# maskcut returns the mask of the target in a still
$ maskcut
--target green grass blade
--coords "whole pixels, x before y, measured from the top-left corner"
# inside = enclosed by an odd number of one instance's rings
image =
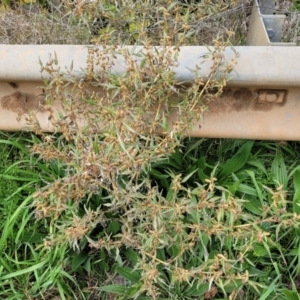
[[[279,274],[275,279],[264,293],[260,296],[259,300],[266,300],[271,293],[274,292],[275,288],[276,285],[281,276],[281,274]]]
[[[31,195],[27,197],[26,197],[10,218],[6,220],[2,230],[2,234],[0,240],[0,252],[2,251],[6,244],[7,239],[10,234],[11,236],[11,232],[14,225],[17,221],[18,219],[17,217],[21,214],[25,207],[32,200],[32,196]],[[31,182],[21,187],[12,194],[7,197],[6,199],[3,199],[3,201],[8,201],[14,196],[20,193],[23,189],[32,184]]]
[[[255,174],[253,171],[246,170],[246,171],[249,175],[251,178],[257,193],[259,199],[261,203],[262,205],[263,203],[264,197],[262,191],[262,190],[259,185],[256,179]]]
[[[125,285],[119,284],[110,284],[112,285],[108,285],[100,287],[99,290],[104,292],[118,294],[118,295],[122,295],[125,294],[126,290],[126,289]]]
[[[271,169],[271,173],[273,177],[274,180],[280,184],[282,184],[284,189],[286,190],[288,181],[288,176],[286,166],[284,160],[284,159],[281,153],[277,153],[275,157],[272,164]]]
[[[243,145],[241,147],[234,156],[225,163],[222,167],[218,175],[217,174],[218,179],[221,179],[241,169],[246,163],[248,159],[251,152],[252,146],[253,148],[254,141],[248,141]]]
[[[40,269],[48,263],[49,259],[50,258],[48,258],[43,261],[30,267],[14,272],[10,273],[0,277],[0,281],[12,278],[28,273],[32,272],[36,270]]]
[[[293,212],[299,214],[300,214],[300,169],[297,169],[294,173],[294,188],[295,190],[293,198]]]
[[[121,276],[127,280],[131,281],[132,283],[136,283],[140,281],[141,277],[141,275],[139,273],[128,267],[117,267],[116,270],[120,276]]]

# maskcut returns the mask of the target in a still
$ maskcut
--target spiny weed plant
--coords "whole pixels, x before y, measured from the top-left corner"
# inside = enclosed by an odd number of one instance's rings
[[[3,254],[1,258],[0,295],[3,299],[93,299],[133,299],[142,282],[142,275],[157,263],[157,274],[158,282],[154,284],[160,294],[159,299],[259,299],[297,299],[299,288],[299,224],[297,217],[299,210],[299,143],[286,144],[270,142],[231,141],[185,139],[170,157],[152,164],[148,176],[160,194],[156,202],[146,203],[138,210],[150,219],[144,225],[156,226],[156,230],[138,229],[136,222],[131,230],[141,234],[150,255],[155,252],[153,243],[160,246],[156,251],[154,263],[149,259],[144,272],[140,265],[143,257],[139,249],[128,244],[115,249],[111,243],[98,249],[87,247],[88,239],[109,235],[119,239],[121,214],[108,215],[106,226],[96,228],[83,239],[74,254],[66,249],[68,245],[60,243],[51,247],[41,247],[41,242],[47,230],[45,219],[34,222],[33,213],[29,205],[33,188],[41,185],[41,180],[50,182],[54,177],[62,177],[64,165],[55,160],[42,163],[40,159],[32,159],[30,170],[20,168],[29,158],[27,149],[23,147],[32,143],[31,139],[20,139],[16,134],[16,140],[1,140],[9,157],[21,159],[14,163],[7,162],[6,170],[2,171],[1,182],[8,180],[18,182],[18,187],[13,194],[8,190],[4,201],[16,206],[13,211],[9,206],[2,224],[0,246]],[[213,286],[209,289],[210,281],[200,284],[201,280],[218,271],[223,273],[218,277],[217,286],[211,277]],[[105,193],[101,192],[90,200],[96,208],[105,201]],[[186,242],[190,241],[187,249],[181,248],[182,231]],[[53,232],[60,224],[53,220],[48,224]],[[186,277],[178,281],[176,272],[182,272]],[[160,236],[150,236],[160,229]],[[248,272],[249,280],[241,281]],[[229,275],[235,281],[224,280]],[[149,217],[148,209],[152,212],[153,220]],[[39,173],[33,172],[35,168],[41,168]],[[138,299],[152,299],[152,296],[144,297]],[[217,267],[216,260],[223,264]],[[202,271],[201,277],[194,275]],[[142,215],[136,220],[144,220]],[[33,142],[39,142],[34,136]],[[236,268],[229,270],[229,265]],[[240,274],[236,273],[238,265]]]
[[[48,104],[45,108],[49,115],[49,121],[55,129],[55,134],[43,133],[34,114],[25,115],[26,120],[44,142],[32,146],[32,153],[47,162],[58,161],[65,173],[37,191],[34,196],[35,218],[48,220],[51,231],[43,246],[47,248],[68,242],[74,250],[81,251],[89,248],[93,251],[103,251],[117,262],[113,267],[129,267],[129,261],[125,261],[125,255],[129,250],[135,253],[136,262],[130,266],[139,271],[141,279],[130,290],[131,298],[145,293],[156,300],[162,292],[158,287],[170,289],[172,285],[195,282],[197,290],[204,285],[204,293],[211,293],[220,280],[229,279],[214,265],[218,262],[208,261],[208,254],[204,249],[203,256],[193,263],[189,262],[197,248],[206,246],[224,221],[221,215],[217,223],[207,227],[201,224],[211,212],[203,213],[207,203],[210,209],[218,206],[209,203],[214,191],[214,177],[208,178],[209,188],[199,185],[192,189],[183,186],[189,177],[174,176],[169,190],[165,194],[149,176],[153,164],[166,159],[181,145],[182,139],[194,123],[200,119],[205,108],[201,99],[221,95],[227,76],[232,71],[233,63],[225,60],[223,54],[226,44],[215,41],[214,48],[208,48],[207,58],[212,61],[210,74],[205,79],[198,75],[201,66],[195,66],[195,79],[193,83],[178,83],[173,70],[178,64],[177,60],[183,38],[177,46],[171,45],[172,37],[165,35],[160,47],[152,48],[145,37],[144,51],[130,51],[125,47],[90,47],[84,79],[76,82],[71,69],[64,75],[57,67],[58,56],[42,65],[43,74],[48,76],[46,91]],[[111,71],[116,55],[123,55],[126,67],[124,74],[114,75]],[[51,103],[60,103],[62,109],[57,113],[51,108]],[[231,209],[233,215],[240,211],[239,205],[233,203]],[[238,271],[229,275],[244,280],[244,275]],[[177,114],[173,122],[168,121],[171,114]],[[161,256],[166,249],[169,253],[165,258]],[[198,235],[204,229],[204,237]]]
[[[102,47],[89,47],[87,63],[82,80],[78,81],[72,68],[63,72],[59,68],[59,58],[54,54],[50,61],[41,63],[42,75],[45,79],[46,111],[55,133],[43,133],[33,112],[22,116],[40,138],[31,149],[33,160],[60,170],[43,179],[43,185],[37,183],[32,205],[27,211],[46,226],[49,234],[37,248],[29,248],[37,259],[34,249],[41,249],[42,262],[31,268],[35,274],[22,280],[30,279],[33,287],[29,295],[45,294],[48,286],[52,288],[55,281],[60,297],[95,299],[196,299],[258,299],[293,297],[297,295],[297,278],[299,271],[297,234],[299,230],[299,169],[297,165],[287,172],[282,156],[278,154],[269,167],[262,164],[260,154],[252,141],[240,142],[234,155],[221,150],[218,164],[206,153],[201,153],[202,140],[192,143],[185,139],[189,130],[207,108],[204,104],[221,94],[235,63],[224,61],[223,51],[229,44],[223,38],[214,41],[214,48],[207,48],[207,58],[213,62],[207,78],[200,77],[200,65],[193,70],[196,79],[192,83],[178,82],[174,72],[181,46],[191,41],[190,29],[181,19],[191,13],[187,7],[185,14],[177,10],[182,4],[165,1],[157,11],[155,24],[162,29],[153,36],[149,35],[148,26],[139,24],[138,34],[130,35],[130,44],[143,44],[143,51],[114,45],[120,36],[116,35],[118,19],[113,17],[120,11],[125,15],[129,12],[128,7],[118,6],[104,8],[108,24],[96,43],[101,43]],[[78,283],[68,273],[70,266],[63,259],[67,246],[76,253],[70,269],[76,273]],[[10,289],[10,279],[25,271],[9,272],[9,266],[2,275],[2,286]],[[112,72],[116,58],[124,58],[125,71],[121,74]],[[48,276],[40,270],[49,263],[52,277],[40,288],[37,283]],[[60,268],[55,268],[49,262],[61,248]],[[291,180],[294,184],[296,192],[292,198],[287,192]],[[71,288],[83,286],[81,294],[75,295]],[[84,9],[77,4],[76,9],[78,15],[84,15]],[[169,24],[172,16],[178,17],[178,23]],[[70,287],[66,287],[64,276],[71,281]],[[53,109],[52,104],[61,107],[58,112]],[[214,8],[227,3],[218,1]],[[267,178],[265,186],[258,179]],[[29,197],[23,205],[29,205]],[[23,287],[25,282],[17,282]],[[152,47],[159,43],[161,47]]]
[[[55,174],[59,169],[57,164],[54,169],[50,164],[42,164],[30,157],[30,146],[38,140],[35,136],[27,133],[9,133],[1,132],[0,147],[1,165],[0,174],[0,194],[1,198],[0,211],[1,225],[0,250],[2,254],[0,260],[0,299],[52,299],[57,295],[61,295],[60,299],[65,299],[64,294],[72,296],[71,286],[74,291],[73,298],[79,297],[81,293],[75,280],[67,274],[66,261],[67,246],[53,248],[51,252],[37,246],[47,237],[48,231],[42,222],[36,222],[33,211],[30,206],[32,202],[32,195],[35,190],[42,182],[51,180],[51,173]]]
[[[172,69],[178,65],[177,58],[181,47],[171,45],[169,36],[165,36],[164,45],[156,49],[145,43],[144,51],[130,51],[125,47],[90,47],[84,78],[77,82],[71,69],[64,73],[58,68],[59,56],[41,65],[45,78],[48,103],[45,107],[55,133],[43,133],[34,114],[23,116],[43,141],[32,146],[32,154],[49,163],[59,163],[62,172],[34,194],[35,217],[48,223],[50,229],[42,247],[49,249],[68,244],[79,255],[73,266],[91,273],[89,256],[100,255],[103,276],[102,283],[95,289],[108,299],[115,295],[120,299],[212,299],[216,297],[243,299],[247,293],[254,299],[259,295],[274,296],[274,290],[267,285],[283,284],[279,270],[274,278],[255,264],[256,258],[263,256],[270,266],[275,260],[283,266],[289,265],[279,241],[292,230],[299,230],[298,197],[292,210],[286,196],[286,180],[278,175],[273,186],[259,186],[251,169],[238,173],[247,162],[253,147],[253,141],[243,143],[236,155],[220,166],[210,166],[203,158],[195,159],[186,171],[182,165],[183,138],[194,123],[201,117],[205,107],[201,101],[205,98],[212,98],[221,94],[233,65],[224,60],[223,53],[225,44],[216,42],[214,48],[208,48],[207,56],[212,62],[211,72],[207,78],[202,78],[198,75],[200,66],[194,69],[196,80],[192,83],[178,83]],[[126,69],[123,74],[116,74],[111,71],[117,55],[124,57]],[[251,179],[254,184],[256,197],[245,197],[247,189],[243,181]],[[57,114],[50,103],[58,103],[62,106]],[[279,159],[274,165],[273,170],[282,168]],[[175,113],[177,117],[168,123],[170,115]],[[119,275],[109,282],[103,278],[113,278],[115,273]]]

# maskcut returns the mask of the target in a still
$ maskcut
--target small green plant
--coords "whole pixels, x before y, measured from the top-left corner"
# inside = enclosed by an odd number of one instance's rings
[[[172,70],[176,67],[181,45],[205,43],[212,40],[212,35],[202,38],[203,25],[200,21],[210,17],[223,18],[220,13],[237,3],[233,1],[191,1],[165,1],[147,1],[103,1],[81,2],[63,1],[61,7],[52,12],[53,19],[58,20],[62,12],[69,28],[84,29],[84,39],[87,33],[94,34],[87,39],[103,47],[89,47],[89,55],[83,81],[76,82],[72,68],[63,73],[57,68],[59,57],[54,56],[49,62],[41,62],[42,73],[45,77],[47,103],[44,108],[55,131],[51,134],[42,132],[35,114],[20,115],[32,126],[36,135],[6,136],[0,142],[0,153],[6,158],[1,173],[0,194],[3,198],[0,209],[2,219],[0,245],[0,298],[7,299],[162,299],[298,299],[300,266],[299,257],[299,193],[300,180],[298,144],[281,144],[269,142],[234,140],[197,140],[187,138],[189,130],[207,108],[204,104],[221,94],[234,64],[224,61],[223,52],[236,38],[228,29],[214,34],[220,38],[213,41],[214,48],[208,48],[207,57],[213,61],[210,74],[205,79],[197,75],[201,65],[195,67],[196,80],[192,83],[178,83]],[[115,56],[124,57],[125,73],[116,75],[111,72]],[[123,44],[144,45],[144,51],[129,50]],[[55,112],[51,106],[53,101],[61,103],[61,111]],[[59,26],[52,29],[60,31]]]
[[[40,247],[49,232],[43,222],[39,222],[35,219],[34,212],[30,207],[33,200],[32,195],[37,188],[39,188],[59,174],[59,166],[53,163],[44,164],[33,158],[30,152],[30,147],[39,140],[30,134],[20,133],[1,133],[0,146],[1,167],[0,174],[0,190],[1,200],[0,209],[1,225],[0,250],[2,254],[0,260],[0,299],[53,299],[56,295],[65,300],[68,295],[74,299],[79,298],[82,293],[77,283],[72,277],[71,262],[66,258],[66,254],[73,256],[68,251],[66,246],[62,247],[55,247],[50,252]]]
[[[298,0],[293,0],[292,5],[292,9],[298,11],[300,10],[300,1]]]
[[[14,193],[10,193],[3,202],[10,202],[16,209],[6,211],[0,242],[3,255],[1,259],[0,296],[7,299],[50,299],[54,297],[80,299],[150,299],[212,299],[216,298],[243,299],[255,299],[262,297],[269,299],[293,299],[298,297],[299,254],[299,172],[298,143],[284,145],[278,143],[245,141],[184,139],[168,158],[152,162],[147,170],[140,175],[147,183],[135,192],[137,196],[127,193],[124,185],[120,188],[121,196],[130,197],[131,201],[127,207],[121,202],[122,207],[112,203],[107,189],[100,188],[97,193],[78,200],[76,210],[71,202],[67,204],[72,213],[64,212],[54,219],[33,220],[41,216],[30,209],[33,189],[66,176],[65,165],[57,160],[41,161],[29,156],[28,148],[32,143],[31,138],[21,139],[17,136],[2,141],[3,156],[9,158],[1,179],[19,185]],[[92,221],[94,225],[80,238],[83,223]],[[69,242],[76,246],[74,252],[60,238],[67,237]],[[50,231],[53,240],[45,239]],[[129,178],[124,176],[122,181],[128,184]],[[76,283],[71,277],[76,273]],[[34,138],[34,143],[41,143],[38,139]],[[43,172],[34,172],[35,167]]]

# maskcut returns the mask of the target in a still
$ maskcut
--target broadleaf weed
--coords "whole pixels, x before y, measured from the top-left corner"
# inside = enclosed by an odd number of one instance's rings
[[[14,206],[2,205],[6,220],[2,226],[0,248],[6,252],[0,259],[0,295],[9,299],[50,299],[57,296],[63,299],[139,299],[268,299],[294,295],[300,270],[299,257],[298,171],[297,147],[268,142],[217,140],[197,140],[186,138],[190,129],[207,108],[204,103],[221,94],[234,65],[226,63],[223,56],[224,48],[230,46],[231,33],[213,41],[214,48],[209,48],[205,59],[213,59],[211,73],[204,79],[198,75],[201,65],[190,71],[195,73],[197,79],[192,83],[178,83],[174,73],[181,45],[197,43],[197,24],[191,22],[226,8],[227,2],[198,4],[194,0],[189,7],[182,2],[158,1],[149,17],[142,11],[152,1],[138,1],[124,6],[118,1],[93,1],[85,4],[63,1],[71,21],[78,25],[79,19],[87,26],[97,10],[110,25],[98,29],[100,34],[93,41],[103,47],[89,46],[87,63],[82,80],[76,82],[73,67],[63,72],[57,67],[60,58],[54,53],[48,62],[40,62],[45,81],[46,111],[55,133],[43,133],[33,113],[22,116],[36,133],[30,155],[24,145],[16,140],[2,143],[18,149],[18,162],[12,161],[1,172],[3,194],[10,194],[5,200],[13,200]],[[125,69],[123,74],[113,74],[114,59],[123,57]],[[121,46],[126,43],[144,45],[143,51]],[[61,110],[55,113],[50,105],[60,102]],[[18,249],[11,251],[13,243],[18,243]],[[30,163],[31,168],[24,168],[24,163]],[[285,158],[293,156],[292,163]]]

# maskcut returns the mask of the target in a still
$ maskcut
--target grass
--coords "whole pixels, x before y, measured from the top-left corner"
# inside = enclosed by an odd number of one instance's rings
[[[158,299],[258,299],[298,299],[300,264],[299,257],[299,229],[298,204],[300,164],[298,155],[299,143],[287,143],[233,140],[204,140],[186,139],[170,158],[153,164],[148,175],[159,191],[158,198],[139,210],[141,217],[132,224],[132,230],[141,235],[140,245],[146,248],[142,251],[129,243],[126,247],[114,248],[104,244],[96,251],[87,246],[93,237],[117,236],[121,233],[122,215],[112,215],[106,218],[106,226],[95,227],[78,245],[78,249],[74,251],[65,243],[50,245],[42,242],[49,232],[53,234],[59,230],[53,222],[35,219],[32,207],[32,190],[61,175],[58,166],[50,166],[34,158],[28,151],[28,147],[37,141],[36,137],[17,134],[3,136],[1,154],[6,160],[2,173],[1,188],[7,196],[2,200],[1,217],[5,220],[1,225],[2,235],[0,241],[1,253],[0,296],[4,299],[109,299],[133,299],[137,293],[141,295],[136,299],[154,299],[154,295],[142,296],[141,289],[146,276],[154,289],[159,293]],[[152,237],[146,234],[143,223],[148,224],[147,212],[151,211]],[[87,208],[102,200],[100,194],[86,203]],[[153,223],[153,209],[158,209],[157,225]],[[147,265],[141,265],[142,255],[148,255]],[[160,237],[156,241],[154,232],[160,232]],[[203,200],[196,202],[199,192]],[[102,193],[103,200],[108,197]],[[155,260],[150,259],[154,254]],[[4,206],[8,201],[10,205]]]
[[[184,139],[187,130],[205,109],[201,99],[221,94],[225,84],[224,77],[234,67],[224,62],[222,54],[225,47],[244,40],[221,26],[204,40],[200,34],[207,23],[198,23],[199,19],[217,21],[236,20],[223,15],[225,11],[246,11],[236,1],[210,2],[206,5],[194,0],[188,7],[185,2],[159,1],[153,6],[150,1],[129,1],[127,6],[108,1],[92,2],[84,7],[64,0],[59,9],[47,14],[47,5],[39,6],[41,20],[33,24],[34,29],[43,28],[34,36],[31,26],[25,24],[27,42],[40,43],[55,42],[59,36],[43,34],[50,28],[40,25],[57,19],[61,20],[52,33],[63,28],[79,29],[70,33],[67,42],[74,43],[81,32],[88,41],[107,45],[103,52],[91,47],[84,81],[72,83],[78,97],[76,102],[70,100],[68,87],[71,83],[61,81],[61,74],[51,72],[51,78],[45,87],[49,102],[57,97],[61,99],[63,108],[59,116],[54,115],[50,107],[46,107],[50,122],[57,128],[57,133],[42,133],[32,114],[27,119],[35,124],[35,133],[1,133],[0,154],[3,162],[0,172],[1,218],[0,257],[0,299],[117,299],[121,300],[130,299],[299,299],[300,250],[299,246],[300,204],[300,174],[299,143],[284,143],[265,141]],[[177,47],[186,44],[198,44],[214,40],[215,50],[208,54],[213,60],[212,70],[206,83],[199,77],[190,85],[178,86],[171,69],[176,63]],[[145,44],[146,51],[138,57],[143,63],[137,65],[134,57],[123,51],[128,68],[124,76],[112,76],[109,71],[110,61],[104,57],[116,51],[111,45],[120,41],[127,44]],[[147,47],[159,42],[163,46],[154,59]],[[4,24],[15,14],[8,7],[10,3],[5,3]],[[175,112],[179,117],[172,126],[166,122],[168,115]],[[94,28],[94,13],[97,9],[102,26]],[[22,43],[25,34],[12,36],[11,43]],[[88,126],[78,127],[80,115],[84,115]],[[90,93],[90,84],[101,89],[102,93]],[[93,63],[102,65],[103,71],[97,74]],[[105,133],[99,133],[98,123],[105,124]],[[171,103],[167,101],[175,92],[178,99]],[[27,14],[20,13],[23,22],[28,22]],[[158,129],[163,130],[163,135],[155,134]]]
[[[292,1],[292,9],[295,10],[299,11],[300,9],[300,4],[299,0],[296,0]]]
[[[125,45],[142,44],[146,37],[154,44],[160,44],[169,33],[175,43],[184,36],[186,45],[196,45],[211,44],[214,39],[230,40],[231,43],[237,45],[244,41],[247,30],[245,22],[249,15],[249,0],[219,1],[177,1],[161,0],[156,2],[150,1],[127,1],[125,6],[123,1],[94,1],[76,2],[67,0],[59,1],[58,5],[53,5],[55,1],[19,1],[1,0],[0,5],[0,39],[3,44],[100,44],[120,44]],[[236,32],[236,35],[231,35],[228,31]],[[172,33],[175,29],[176,34]]]
[[[0,297],[3,299],[45,299],[45,295],[53,296],[56,294],[60,295],[60,299],[66,299],[66,295],[71,291],[64,287],[66,280],[72,282],[76,285],[73,278],[62,269],[65,263],[66,247],[54,248],[50,251],[41,246],[43,239],[48,235],[48,228],[46,229],[44,224],[35,220],[34,213],[32,206],[32,194],[45,180],[50,180],[49,175],[52,170],[45,164],[41,164],[30,155],[30,147],[36,138],[27,134],[13,133],[15,134],[1,133],[0,148],[1,157],[3,162],[1,172],[1,203],[0,212],[2,220],[1,225],[0,251],[1,251]]]

